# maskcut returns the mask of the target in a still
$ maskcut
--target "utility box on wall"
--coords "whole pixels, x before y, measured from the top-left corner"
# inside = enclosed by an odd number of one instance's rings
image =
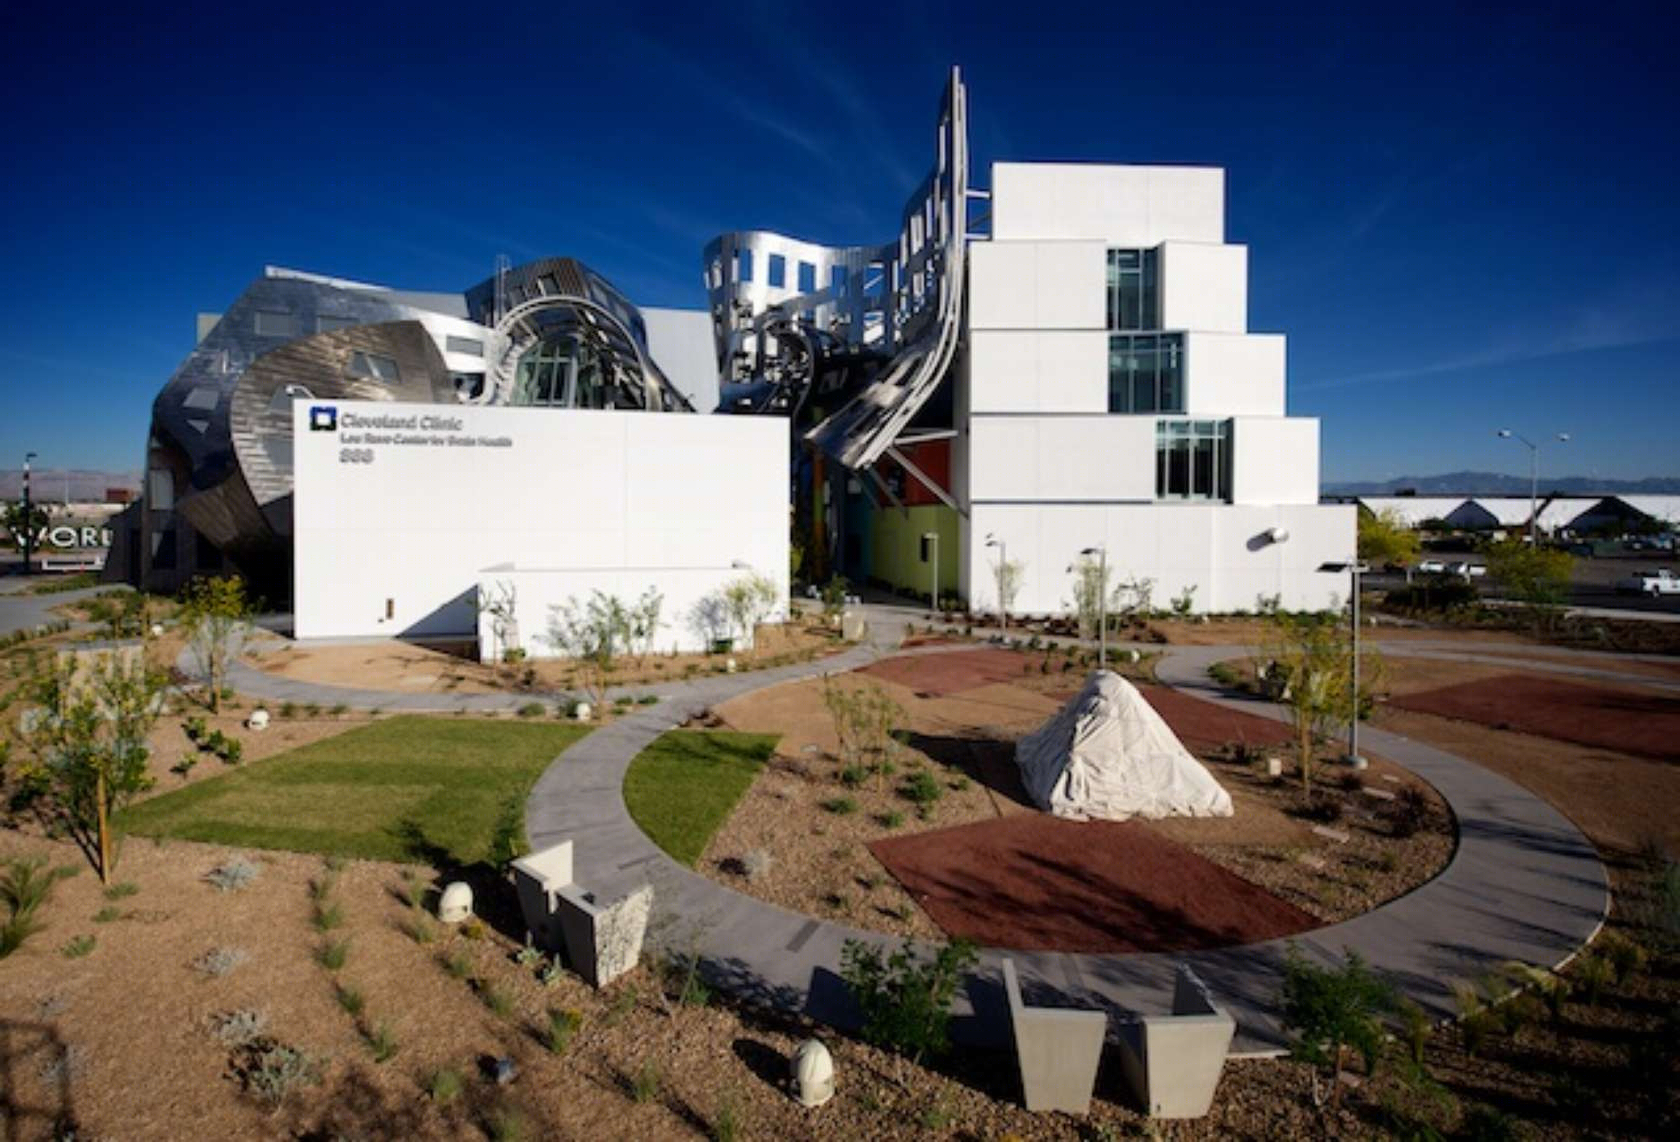
[[[648,412],[301,400],[294,403],[294,596],[297,637],[474,636],[479,629],[478,588],[492,567],[584,600],[597,589],[631,601],[649,586],[668,595],[657,646],[690,645],[689,598],[749,572],[775,581],[784,600],[788,589],[787,428],[779,418],[723,417]],[[546,614],[521,614],[527,643],[546,626]]]

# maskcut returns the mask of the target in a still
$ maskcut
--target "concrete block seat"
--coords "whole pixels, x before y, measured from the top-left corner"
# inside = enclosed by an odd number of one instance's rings
[[[566,841],[513,862],[515,885],[530,943],[547,952],[563,952],[569,967],[594,987],[601,988],[637,965],[652,907],[652,885],[643,885],[617,900],[605,903],[573,880],[573,842]]]
[[[1177,966],[1171,1015],[1142,1016],[1118,1027],[1122,1066],[1127,1081],[1148,1116],[1159,1118],[1197,1118],[1208,1113],[1235,1030],[1235,1019],[1214,1001],[1207,988],[1186,964]]]
[[[1002,961],[1002,973],[1022,1083],[1025,1108],[1030,1111],[1062,1111],[1083,1116],[1087,1112],[1100,1061],[1108,1021],[1106,1012],[1058,1008],[1030,1007],[1023,1002],[1014,961],[1006,957]]]

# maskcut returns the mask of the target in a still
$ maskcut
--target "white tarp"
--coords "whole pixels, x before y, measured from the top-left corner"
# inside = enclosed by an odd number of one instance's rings
[[[1170,728],[1133,685],[1111,671],[1095,671],[1079,694],[1045,725],[1017,742],[1016,757],[1024,785],[1036,804],[1061,818],[1122,820],[1135,816],[1153,819],[1171,816],[1231,816],[1232,800],[1204,766],[1184,748]]]

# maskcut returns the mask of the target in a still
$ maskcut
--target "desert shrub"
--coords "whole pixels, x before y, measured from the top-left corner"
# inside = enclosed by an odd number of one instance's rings
[[[472,962],[465,952],[457,950],[442,960],[443,967],[452,978],[459,979],[468,979],[472,974]]]
[[[1391,984],[1372,973],[1357,952],[1346,951],[1342,964],[1331,969],[1310,963],[1292,943],[1287,951],[1281,1002],[1283,1026],[1294,1034],[1291,1056],[1330,1071],[1332,1105],[1338,1103],[1341,1085],[1338,1079],[1348,1048],[1359,1052],[1369,1073],[1375,1069],[1384,1031],[1379,1017],[1394,1008],[1397,996]]]
[[[655,1060],[649,1059],[644,1061],[630,1080],[630,1092],[634,1101],[640,1104],[648,1103],[656,1097],[663,1084],[663,1074],[660,1066]]]
[[[902,826],[905,819],[903,813],[894,810],[882,813],[877,815],[876,819],[884,828],[895,829]]]
[[[1434,1030],[1432,1020],[1420,1005],[1408,999],[1404,999],[1398,1005],[1397,1010],[1400,1026],[1400,1036],[1406,1047],[1408,1056],[1414,1064],[1422,1065],[1426,1048]]]
[[[754,849],[745,854],[742,860],[743,871],[749,881],[758,881],[767,877],[773,866],[773,859],[768,851],[763,849]]]
[[[821,808],[830,813],[841,816],[854,814],[858,808],[856,800],[848,796],[825,799],[820,804]]]
[[[523,799],[517,792],[505,799],[499,809],[490,840],[490,861],[498,871],[505,873],[514,861],[525,854],[526,847],[524,835]]]
[[[191,754],[182,754],[179,760],[170,767],[170,772],[185,779],[198,763],[198,758]]]
[[[1428,796],[1420,786],[1408,785],[1399,791],[1395,799],[1384,807],[1382,815],[1389,828],[1391,835],[1399,839],[1409,838],[1426,827],[1432,817],[1432,810]]]
[[[313,918],[313,924],[317,931],[326,932],[335,930],[343,926],[345,918],[342,906],[336,902],[323,901],[316,906]]]
[[[579,1011],[571,1009],[562,1010],[552,1009],[547,1013],[547,1021],[543,1034],[544,1044],[551,1053],[556,1055],[565,1054],[582,1023],[582,1016]]]
[[[888,957],[879,945],[848,939],[843,948],[841,974],[864,1017],[863,1036],[866,1041],[898,1053],[919,1064],[924,1058],[941,1055],[947,1050],[952,1001],[965,973],[979,960],[973,943],[960,939],[941,946],[930,960],[919,957],[908,939]]]
[[[235,857],[210,870],[204,877],[205,881],[221,892],[237,891],[248,887],[258,878],[260,871],[258,867],[244,858]]]
[[[82,958],[91,953],[96,945],[96,938],[90,934],[85,934],[74,937],[61,946],[60,952],[67,959],[77,959]]]
[[[341,717],[349,712],[349,708],[347,704],[339,703],[333,706],[329,712],[333,717]]]
[[[340,970],[346,964],[351,942],[347,939],[340,939],[326,942],[318,949],[317,958],[321,966],[330,971]]]
[[[187,719],[183,724],[182,729],[185,736],[194,743],[200,743],[206,740],[209,735],[207,720],[201,716],[194,716]]]
[[[382,1020],[367,1036],[367,1041],[375,1063],[384,1064],[394,1057],[400,1049],[400,1044],[391,1025],[388,1020]]]
[[[297,1048],[276,1044],[255,1052],[248,1066],[240,1072],[248,1090],[277,1109],[289,1094],[300,1087],[317,1083],[320,1077],[319,1063],[311,1056]]]
[[[295,717],[297,713],[297,706],[292,702],[288,701],[282,703],[279,707],[277,713],[280,718],[289,720]]]
[[[365,995],[358,989],[352,986],[341,984],[335,988],[335,997],[341,1009],[353,1017],[359,1017],[365,1009]]]
[[[861,764],[851,764],[842,767],[839,772],[839,779],[846,788],[858,788],[866,781],[871,771],[869,767]]]
[[[485,1006],[496,1015],[504,1018],[510,1015],[513,1009],[513,999],[506,989],[497,984],[490,983],[484,986],[481,991],[481,998]]]
[[[1297,800],[1295,810],[1296,814],[1304,819],[1324,824],[1332,824],[1342,819],[1345,811],[1345,804],[1341,796],[1322,790],[1315,791]]]
[[[121,919],[123,915],[122,911],[113,905],[107,905],[94,914],[92,918],[95,923],[109,923]]]
[[[1578,981],[1588,1004],[1595,1005],[1599,1002],[1603,989],[1613,981],[1615,976],[1614,967],[1608,959],[1594,952],[1589,952],[1582,955],[1575,961],[1573,975]]]
[[[7,861],[4,872],[0,872],[0,906],[6,910],[6,919],[0,925],[0,960],[5,958],[20,948],[40,927],[35,913],[49,900],[58,881],[73,873],[66,867],[49,870],[44,858],[20,858]]]
[[[1502,1027],[1502,1022],[1494,1012],[1484,1008],[1472,1012],[1461,1019],[1460,1030],[1466,1054],[1472,1057],[1478,1057],[1484,1049],[1488,1040]]]
[[[1385,609],[1404,611],[1456,611],[1472,606],[1479,601],[1478,591],[1472,583],[1453,578],[1426,576],[1413,583],[1386,591],[1383,602]]]
[[[545,716],[547,709],[541,702],[529,702],[520,706],[517,711],[518,716],[524,718],[533,718]]]
[[[132,882],[121,882],[104,888],[102,894],[107,901],[115,901],[127,898],[137,894],[139,890],[138,886]]]
[[[1618,985],[1624,983],[1631,976],[1645,969],[1648,963],[1648,953],[1641,945],[1619,932],[1610,931],[1602,934],[1597,941],[1597,950],[1609,964],[1615,981]]]
[[[927,769],[917,769],[901,784],[898,791],[901,796],[916,806],[919,813],[925,816],[931,813],[933,807],[942,796],[944,791],[938,780]]]
[[[466,1084],[460,1071],[452,1068],[442,1068],[430,1074],[425,1085],[429,1097],[440,1105],[448,1105],[460,1096]]]
[[[241,1009],[212,1015],[209,1021],[209,1032],[216,1041],[226,1047],[235,1048],[244,1046],[259,1040],[267,1028],[267,1016],[263,1011],[252,1009]]]
[[[429,945],[436,940],[436,929],[433,923],[425,914],[417,912],[399,925],[401,931],[417,944],[423,946]]]
[[[192,969],[206,978],[221,978],[230,974],[249,959],[248,954],[244,949],[235,947],[217,947],[204,952],[192,962]]]

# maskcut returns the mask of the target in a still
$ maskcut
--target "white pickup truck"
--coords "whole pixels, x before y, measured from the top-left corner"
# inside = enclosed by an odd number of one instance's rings
[[[1666,568],[1654,571],[1637,572],[1618,581],[1616,587],[1617,593],[1651,595],[1680,595],[1680,578]]]

